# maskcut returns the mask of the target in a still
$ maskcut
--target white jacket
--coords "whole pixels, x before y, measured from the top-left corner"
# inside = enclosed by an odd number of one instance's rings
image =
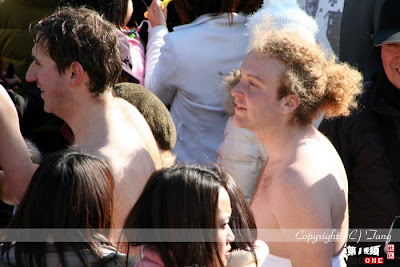
[[[221,74],[227,74],[233,69],[239,67],[245,56],[248,43],[246,23],[247,17],[243,15],[234,13],[232,23],[229,22],[227,13],[216,16],[206,14],[201,16],[192,23],[175,27],[173,32],[169,33],[165,26],[156,26],[149,31],[149,40],[147,46],[145,82],[145,86],[158,96],[167,105],[171,105],[170,109],[177,131],[177,142],[173,151],[177,156],[177,160],[181,162],[195,162],[200,163],[215,162],[217,158],[216,150],[221,143],[226,123],[228,118],[221,104],[222,96],[220,85],[222,81]]]

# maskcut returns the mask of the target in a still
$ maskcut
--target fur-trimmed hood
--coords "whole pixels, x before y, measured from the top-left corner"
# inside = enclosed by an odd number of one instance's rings
[[[223,96],[223,101],[222,103],[224,108],[226,112],[229,116],[233,116],[235,108],[234,99],[231,94],[231,90],[237,85],[240,79],[239,74],[239,70],[233,70],[233,71],[226,75],[222,76],[223,81],[221,87],[223,91],[224,95]]]

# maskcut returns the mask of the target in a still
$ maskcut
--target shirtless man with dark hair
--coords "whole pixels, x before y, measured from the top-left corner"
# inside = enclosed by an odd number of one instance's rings
[[[73,147],[77,149],[97,156],[105,160],[112,172],[115,180],[114,201],[114,228],[122,228],[126,216],[136,201],[151,173],[161,166],[158,148],[147,122],[136,108],[124,100],[113,96],[113,89],[121,72],[121,63],[118,37],[115,26],[101,17],[94,11],[87,9],[63,8],[34,25],[31,31],[35,42],[32,52],[33,61],[26,74],[26,80],[37,83],[44,101],[44,110],[49,113],[53,113],[65,121],[71,128],[75,138]],[[18,204],[21,200],[36,168],[30,160],[28,151],[20,133],[16,111],[5,90],[0,89],[0,161],[3,171],[0,175],[1,199],[11,204]]]

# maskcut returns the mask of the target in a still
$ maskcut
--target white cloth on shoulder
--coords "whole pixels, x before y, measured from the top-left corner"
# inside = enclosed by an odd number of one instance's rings
[[[279,257],[271,254],[268,254],[267,258],[265,260],[262,264],[261,267],[292,267],[291,260],[286,258]],[[332,267],[346,267],[347,265],[345,261],[345,249],[342,249],[339,253],[339,254],[332,258]]]
[[[228,266],[231,267],[253,267],[260,266],[261,264],[269,254],[269,249],[268,245],[264,242],[260,240],[256,240],[254,244],[254,248],[256,256],[257,262],[257,266],[255,259],[253,255],[250,251],[240,250],[236,250],[232,251]]]

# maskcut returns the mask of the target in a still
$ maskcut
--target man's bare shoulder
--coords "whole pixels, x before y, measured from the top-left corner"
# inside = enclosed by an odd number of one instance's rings
[[[153,160],[156,167],[159,168],[161,167],[161,160],[157,144],[152,131],[149,126],[146,120],[140,111],[134,106],[125,100],[120,98],[115,98],[116,103],[117,102],[126,123],[132,126],[139,137],[142,141],[144,146],[150,154]]]
[[[121,98],[115,97],[114,96],[114,100],[117,105],[118,105],[119,111],[123,113],[123,115],[127,115],[130,118],[136,118],[134,119],[140,118],[139,121],[141,123],[145,121],[144,117],[136,107],[125,100]]]
[[[305,192],[310,187],[312,183],[310,177],[308,175],[308,171],[303,168],[297,164],[292,164],[282,168],[274,174],[273,180],[274,190],[278,192],[277,196],[284,196],[286,192],[291,194]]]
[[[274,187],[280,191],[284,192],[299,193],[306,193],[315,188],[321,189],[322,188],[327,188],[334,183],[338,183],[345,187],[344,181],[346,177],[343,165],[339,157],[327,139],[321,135],[318,138],[305,140],[297,147],[291,158],[287,158],[286,162],[282,162],[280,166],[274,170],[274,174],[272,178],[274,182]]]
[[[318,177],[325,176],[330,174],[334,175],[343,174],[344,168],[341,160],[335,149],[332,145],[327,138],[318,132],[317,137],[304,140],[296,149],[295,156],[293,160],[290,164],[291,168],[295,170],[299,173],[307,177],[314,177],[314,179],[318,179]]]

